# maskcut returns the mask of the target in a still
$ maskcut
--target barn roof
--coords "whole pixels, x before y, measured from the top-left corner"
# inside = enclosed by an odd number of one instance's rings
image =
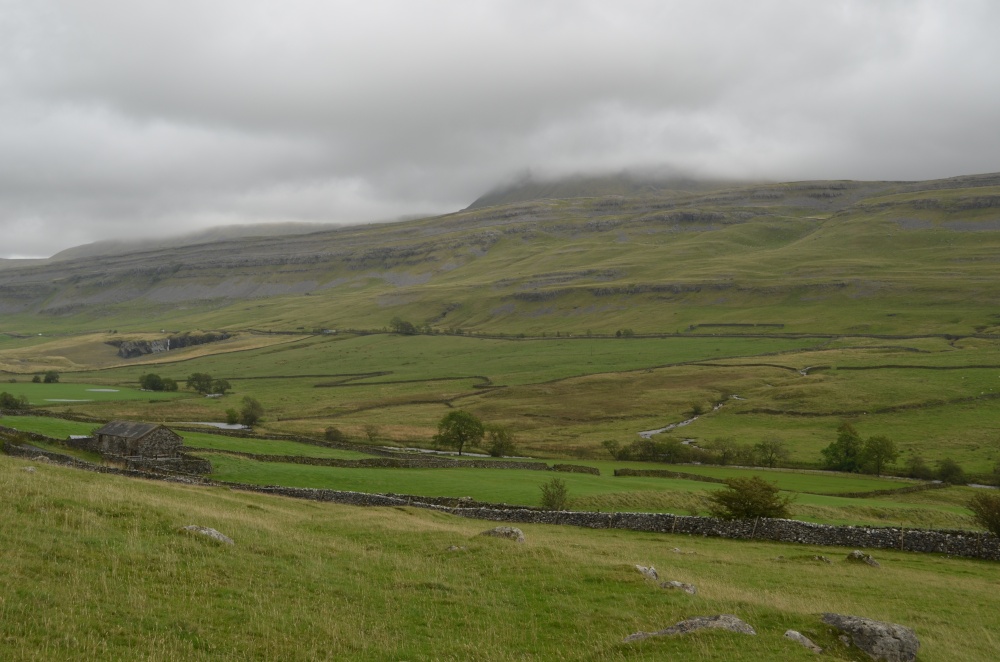
[[[144,436],[161,426],[158,424],[127,421],[112,421],[95,431],[95,436],[100,434],[135,439]]]

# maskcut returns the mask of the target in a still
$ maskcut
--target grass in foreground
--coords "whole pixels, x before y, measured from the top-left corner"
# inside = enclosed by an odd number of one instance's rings
[[[816,637],[832,660],[862,660],[857,650],[844,650],[819,622],[818,612],[834,611],[901,623],[917,630],[921,660],[994,660],[1000,617],[992,607],[996,590],[995,563],[879,550],[880,569],[846,565],[844,548],[754,543],[628,532],[525,525],[526,545],[475,536],[493,524],[408,508],[361,509],[213,489],[145,482],[40,465],[30,474],[25,461],[0,456],[0,486],[6,498],[0,517],[0,657],[9,660],[64,659],[226,660],[275,659],[437,660],[442,659],[513,660],[813,660],[816,656],[781,637],[789,627]],[[620,643],[630,632],[658,630],[690,616],[732,612],[758,628],[758,637],[713,632],[627,644]],[[666,578],[697,584],[697,596],[663,591],[644,580],[632,566],[654,564]],[[193,523],[216,528],[237,541],[233,548],[179,532],[179,527]],[[810,560],[817,553],[833,558],[832,566]],[[450,544],[467,548],[449,553]]]

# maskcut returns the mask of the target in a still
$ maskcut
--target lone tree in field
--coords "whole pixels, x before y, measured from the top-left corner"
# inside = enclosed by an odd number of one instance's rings
[[[60,376],[58,372],[54,370],[50,370],[45,372],[42,380],[45,383],[58,383],[60,379]]]
[[[473,414],[460,410],[455,410],[444,416],[438,424],[438,433],[433,440],[439,445],[455,447],[461,456],[465,445],[476,445],[481,442],[485,434],[484,424]]]
[[[881,476],[881,472],[885,465],[894,464],[897,460],[899,456],[899,452],[894,442],[883,434],[867,438],[862,449],[862,462],[865,467],[875,472],[877,476]]]
[[[985,492],[974,495],[968,504],[968,508],[973,511],[976,522],[988,530],[996,536],[1000,538],[1000,495],[996,494],[990,494]]]
[[[735,478],[725,480],[727,488],[711,493],[709,510],[712,516],[724,519],[744,519],[760,517],[779,518],[786,518],[790,515],[789,506],[792,498],[781,496],[778,487],[757,477]]]
[[[837,439],[821,451],[824,459],[824,467],[833,471],[855,472],[859,471],[861,466],[863,442],[859,433],[850,423],[844,422],[838,429]]]

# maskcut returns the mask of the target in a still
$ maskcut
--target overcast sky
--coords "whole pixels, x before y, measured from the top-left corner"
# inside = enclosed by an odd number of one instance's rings
[[[285,221],[353,223],[461,209],[486,190],[526,170],[541,176],[665,165],[698,175],[782,179],[922,179],[1000,170],[1000,1],[881,2],[544,0],[498,1],[164,0],[0,0],[0,257],[43,256],[90,241],[176,233],[221,224]]]

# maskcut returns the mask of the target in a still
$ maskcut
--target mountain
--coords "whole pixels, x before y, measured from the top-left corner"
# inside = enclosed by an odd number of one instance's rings
[[[497,187],[474,201],[467,209],[471,210],[492,206],[548,199],[567,199],[589,197],[622,196],[630,197],[648,195],[665,196],[730,188],[751,184],[743,181],[709,180],[684,177],[675,173],[639,172],[625,171],[614,175],[579,175],[557,179],[535,178],[528,174],[508,184]]]
[[[248,225],[234,225],[214,227],[206,230],[169,238],[137,240],[106,240],[67,249],[54,255],[49,259],[57,261],[169,249],[200,244],[217,242],[249,237],[270,237],[313,233],[336,226],[308,223],[289,223],[271,223]]]
[[[7,267],[0,282],[1,331],[88,328],[382,328],[396,315],[417,325],[495,333],[586,333],[631,328],[638,332],[672,332],[766,324],[785,332],[960,333],[997,330],[1000,286],[996,273],[1000,252],[1000,174],[987,174],[921,182],[814,181],[731,185],[723,182],[641,184],[627,177],[576,179],[542,185],[529,181],[482,197],[466,211],[398,223],[328,229],[303,235],[241,237],[110,252],[65,253],[46,263]]]

